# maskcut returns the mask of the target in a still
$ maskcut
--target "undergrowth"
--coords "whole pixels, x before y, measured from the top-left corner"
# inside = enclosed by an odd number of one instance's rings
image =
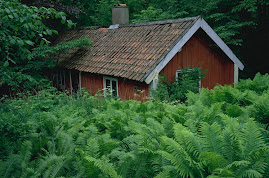
[[[248,80],[240,81],[236,87],[226,86],[218,86],[213,90],[202,89],[200,93],[188,93],[186,104],[169,104],[153,100],[142,103],[137,101],[123,101],[119,99],[108,99],[92,96],[86,93],[69,96],[52,88],[44,90],[33,96],[23,96],[16,99],[7,99],[0,101],[0,177],[151,177],[266,177],[268,172],[269,155],[268,132],[266,128],[269,116],[269,75],[263,75],[257,74],[254,80]]]

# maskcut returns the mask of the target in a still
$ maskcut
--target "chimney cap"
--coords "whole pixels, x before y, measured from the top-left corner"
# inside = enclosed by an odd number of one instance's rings
[[[115,4],[114,7],[127,7],[127,5],[125,4]]]

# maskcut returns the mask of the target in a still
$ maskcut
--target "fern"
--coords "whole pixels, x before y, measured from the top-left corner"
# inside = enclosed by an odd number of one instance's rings
[[[4,170],[3,177],[10,177],[11,175],[22,176],[20,177],[25,177],[25,175],[30,174],[36,175],[35,171],[32,169],[28,168],[31,156],[32,143],[30,141],[26,141],[22,143],[21,150],[18,154],[14,154],[10,155],[8,159],[5,164],[6,166]]]
[[[67,159],[64,160],[59,162],[58,162],[53,165],[53,167],[50,172],[51,172],[49,176],[49,177],[53,178],[57,176],[57,175],[61,175],[59,174],[61,173],[63,169],[66,165],[69,160]]]
[[[240,149],[242,148],[239,141],[240,139],[240,127],[238,122],[237,119],[232,118],[226,115],[223,114],[219,116],[223,117],[222,118],[223,123],[227,126],[222,130],[223,142],[223,148],[222,153],[225,157],[229,164],[236,160],[238,160],[240,156],[238,153],[242,152],[241,151]]]
[[[221,135],[221,130],[218,124],[216,123],[212,123],[214,124],[210,125],[207,123],[202,123],[200,131],[201,131],[201,140],[203,144],[204,150],[206,151],[213,152],[221,154],[222,153],[223,143],[223,138]]]
[[[199,157],[199,155],[203,150],[202,146],[200,141],[201,141],[199,137],[196,136],[192,133],[185,127],[180,124],[175,124],[174,127],[174,133],[176,141],[183,146],[184,146],[185,150],[191,155],[192,155],[192,158],[195,159]]]
[[[96,167],[106,174],[112,177],[113,178],[119,178],[122,177],[118,175],[116,171],[113,167],[112,164],[107,162],[103,160],[96,159],[92,157],[88,156],[85,156],[85,158],[83,158],[89,162],[93,162]]]
[[[241,155],[245,158],[249,157],[250,153],[255,150],[259,149],[265,146],[265,142],[264,141],[261,133],[259,128],[255,122],[251,120],[249,120],[244,126],[242,129],[241,140],[243,142],[241,142],[243,150],[243,155]]]
[[[54,168],[58,166],[56,165],[59,165],[64,162],[65,158],[64,156],[59,156],[52,154],[47,156],[42,159],[38,160],[37,167],[37,169],[36,169],[38,173],[43,174],[44,174],[44,177],[49,177],[54,169],[56,169]]]
[[[215,169],[220,168],[224,168],[224,166],[225,166],[227,162],[223,155],[217,154],[219,153],[209,152],[202,152],[199,157],[199,159],[208,169],[210,173],[214,172]]]
[[[191,177],[195,177],[196,173],[196,172],[200,167],[199,163],[195,162],[190,156],[182,147],[182,146],[172,139],[167,137],[162,137],[163,144],[164,143],[167,147],[167,152],[165,151],[159,150],[158,153],[168,160],[174,165],[178,172],[181,176],[186,177],[190,176]]]
[[[19,166],[22,160],[20,155],[15,155],[11,154],[8,158],[6,162],[5,163],[5,169],[3,169],[4,173],[3,171],[2,176],[4,178],[8,178],[12,175],[15,175],[19,176],[20,174],[18,175],[18,172]]]

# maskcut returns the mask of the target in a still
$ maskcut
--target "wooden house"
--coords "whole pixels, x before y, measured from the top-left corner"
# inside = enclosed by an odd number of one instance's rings
[[[84,88],[94,94],[105,88],[109,88],[115,96],[125,99],[138,99],[134,96],[138,90],[144,90],[144,96],[149,96],[150,88],[155,88],[159,75],[167,75],[170,81],[177,76],[181,69],[189,67],[200,67],[208,70],[205,77],[201,82],[201,87],[203,87],[211,89],[218,84],[225,85],[227,84],[232,85],[238,81],[238,73],[239,69],[243,70],[244,66],[231,50],[201,17],[191,17],[180,19],[168,20],[130,24],[126,23],[122,25],[121,21],[113,20],[115,24],[108,27],[100,27],[68,30],[61,34],[56,42],[59,43],[85,37],[93,42],[92,46],[67,51],[59,60],[58,66],[62,69],[58,74],[57,86],[74,91]],[[123,5],[115,6],[116,10],[126,10],[127,6]]]

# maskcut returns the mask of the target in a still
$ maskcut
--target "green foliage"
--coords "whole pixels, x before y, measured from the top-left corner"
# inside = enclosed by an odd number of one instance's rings
[[[55,30],[51,29],[44,24],[45,19],[59,19],[63,24],[67,24],[68,28],[74,26],[73,22],[66,19],[66,14],[62,12],[59,12],[51,8],[38,8],[33,6],[29,7],[20,3],[18,0],[9,0],[11,1],[0,0],[0,27],[1,25],[0,34],[0,67],[0,83],[1,91],[0,95],[11,93],[11,90],[29,90],[35,87],[50,83],[42,77],[42,69],[54,67],[57,62],[47,57],[61,50],[88,45],[91,44],[84,39],[77,41],[70,42],[67,44],[62,44],[52,47],[49,46],[50,43],[49,38],[59,33]]]
[[[198,133],[193,133],[182,125],[176,124],[174,127],[175,140],[171,138],[165,137],[163,139],[164,144],[166,147],[165,151],[159,151],[160,154],[172,164],[182,177],[205,177],[206,172],[209,175],[240,177],[262,177],[268,163],[267,163],[269,147],[262,138],[258,125],[250,119],[242,128],[234,118],[224,117],[225,124],[222,129],[215,123],[211,125],[204,123],[201,124],[201,131]],[[234,126],[235,123],[238,131],[229,133],[230,139],[234,139],[239,144],[230,144],[227,139],[223,139],[227,136],[228,129]],[[227,155],[228,152],[234,153],[233,161]],[[250,140],[250,135],[254,135]],[[238,150],[235,153],[234,150]]]
[[[199,68],[190,68],[182,69],[178,75],[176,79],[175,79],[171,82],[164,76],[159,77],[158,86],[157,84],[157,89],[151,91],[154,99],[162,101],[166,101],[171,102],[176,101],[185,102],[187,98],[186,99],[186,95],[189,91],[193,92],[198,93],[200,89],[200,82],[204,77],[204,73],[203,73],[201,68],[197,67]]]
[[[126,101],[102,98],[82,92],[73,96],[57,91],[53,87],[40,91],[35,95],[22,95],[16,99],[2,99],[0,103],[0,138],[1,144],[0,155],[0,177],[132,177],[136,178],[145,177],[265,177],[268,171],[269,157],[268,133],[261,119],[268,116],[262,114],[269,98],[268,89],[262,92],[256,92],[247,87],[252,85],[249,79],[246,86],[244,81],[239,82],[240,89],[229,86],[218,86],[213,90],[202,89],[201,93],[188,93],[186,104],[175,103],[169,104],[155,100],[148,101],[143,103],[136,101]],[[267,86],[269,84],[254,80],[261,85]],[[260,76],[260,80],[265,81],[266,76]],[[264,86],[255,86],[259,90]]]

